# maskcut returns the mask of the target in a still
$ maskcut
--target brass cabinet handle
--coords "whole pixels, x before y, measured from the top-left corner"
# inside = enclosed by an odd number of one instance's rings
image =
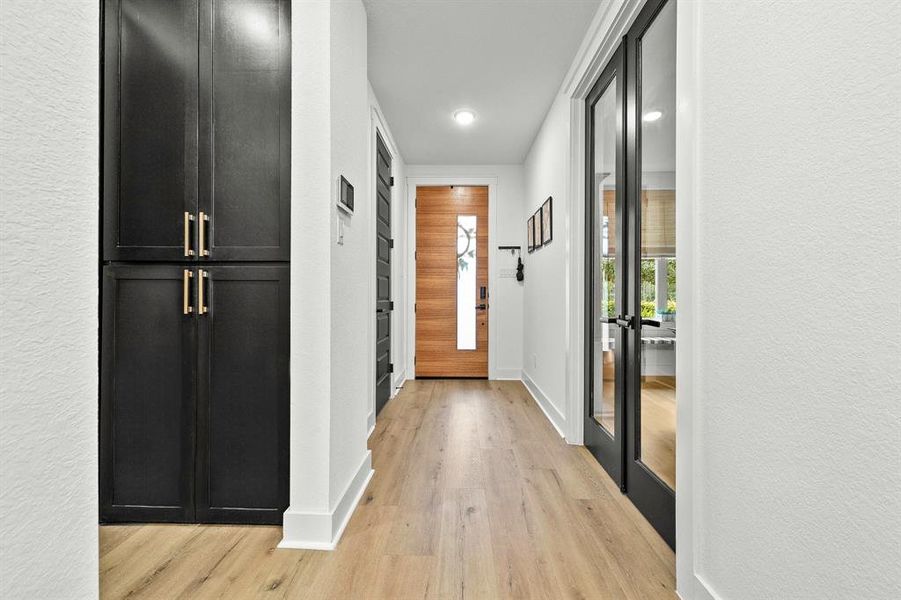
[[[183,314],[186,315],[193,313],[193,307],[190,303],[190,280],[193,276],[193,272],[188,269],[183,269]]]
[[[201,269],[198,272],[197,290],[198,304],[198,314],[201,315],[208,313],[210,309],[205,305],[204,292],[204,280],[209,277],[209,272]]]
[[[191,247],[191,223],[196,218],[187,211],[184,214],[184,256],[189,257],[195,255],[194,251]]]
[[[206,225],[210,220],[210,216],[201,211],[200,211],[198,216],[199,228],[199,256],[209,256],[210,252],[206,247]]]

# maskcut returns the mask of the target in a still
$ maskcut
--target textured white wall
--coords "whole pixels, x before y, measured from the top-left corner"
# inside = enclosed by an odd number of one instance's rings
[[[498,251],[496,246],[522,244],[525,227],[522,217],[523,170],[521,165],[406,165],[406,173],[408,180],[416,178],[435,178],[435,186],[438,181],[471,178],[497,178],[496,219],[488,225],[493,229],[489,232],[490,270],[515,269],[516,261],[509,251]],[[522,308],[523,286],[513,278],[497,278],[489,284],[490,308],[495,320],[496,334],[493,338],[497,377],[519,379],[522,368]],[[415,349],[415,340],[410,340],[410,353],[408,357],[408,371],[413,372],[412,360]],[[415,245],[414,240],[410,240],[411,247]]]
[[[524,162],[525,193],[522,198],[522,229],[520,237],[523,248],[527,245],[525,222],[549,196],[553,196],[553,239],[550,244],[523,256],[526,263],[523,308],[523,373],[556,410],[550,413],[560,429],[567,431],[566,383],[565,278],[565,223],[567,207],[566,187],[570,169],[567,161],[569,149],[569,100],[564,94],[558,94]]]
[[[354,507],[353,501],[371,471],[367,446],[367,416],[372,389],[367,334],[373,314],[370,303],[370,268],[374,257],[370,245],[369,159],[370,113],[366,67],[366,15],[360,0],[294,0],[292,7],[293,22],[292,129],[292,348],[291,505],[285,514],[283,547],[332,548],[344,519]],[[344,175],[355,188],[355,212],[347,217],[336,206],[339,176]],[[343,228],[343,245],[336,242],[339,223]]]
[[[331,2],[331,172],[332,192],[331,197],[333,233],[340,219],[344,227],[344,245],[338,245],[332,240],[331,265],[331,355],[332,363],[330,483],[331,503],[337,502],[358,469],[367,451],[367,414],[366,399],[370,397],[375,382],[369,379],[369,346],[374,340],[366,341],[364,337],[374,316],[371,311],[370,294],[371,262],[375,260],[369,245],[371,218],[369,169],[370,111],[368,98],[366,13],[360,0]],[[352,217],[341,213],[335,208],[338,180],[342,174],[355,188],[355,208]]]
[[[0,5],[0,36],[2,40],[2,68],[0,72],[0,109],[2,113],[0,197],[0,572],[0,598],[80,599],[98,596],[97,380],[98,312],[99,9],[97,1],[77,0],[61,3],[37,3],[24,0],[4,0]]]
[[[330,146],[331,140],[330,109],[330,11],[328,2],[302,2],[295,0],[292,6],[292,152],[291,335],[291,400],[290,513],[321,513],[329,510],[329,433],[331,380],[331,298],[329,284],[331,273],[332,215],[334,208],[330,178]],[[286,517],[286,537],[291,533],[291,525]]]
[[[885,599],[901,597],[901,411],[901,208],[901,110],[901,3],[884,1],[733,2],[679,2],[680,20],[689,19],[696,56],[680,55],[684,72],[694,72],[696,87],[681,98],[695,118],[680,120],[680,153],[692,137],[698,152],[690,168],[695,179],[692,285],[694,301],[693,440],[679,439],[679,450],[692,452],[694,523],[680,519],[680,531],[690,526],[697,574],[711,592],[723,598],[850,598]],[[679,51],[692,45],[683,38]]]

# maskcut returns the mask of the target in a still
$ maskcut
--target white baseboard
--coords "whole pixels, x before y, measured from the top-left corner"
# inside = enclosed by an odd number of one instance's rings
[[[494,380],[521,380],[522,376],[522,372],[521,369],[513,368],[499,368],[495,370]]]
[[[721,597],[712,590],[707,582],[700,576],[696,573],[693,573],[688,585],[684,586],[677,584],[677,596],[682,600],[721,600]]]
[[[367,439],[371,436],[374,430],[376,421],[376,416],[374,410],[368,414],[367,421],[367,428],[368,432],[367,435]]]
[[[527,373],[523,372],[521,379],[527,389],[533,397],[538,405],[561,437],[565,439],[566,418],[550,401],[541,389],[534,382]]]
[[[363,495],[374,473],[371,466],[371,451],[367,451],[363,461],[336,504],[330,512],[315,512],[293,511],[290,507],[284,514],[283,538],[278,545],[279,548],[323,550],[334,550],[338,543],[356,507]]]
[[[398,389],[402,387],[406,380],[406,369],[393,378],[392,383],[392,387],[390,397],[392,398],[396,396],[398,392]]]

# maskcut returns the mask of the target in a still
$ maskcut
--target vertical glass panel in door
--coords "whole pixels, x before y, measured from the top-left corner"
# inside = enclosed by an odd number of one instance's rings
[[[476,305],[477,301],[476,286],[476,237],[477,219],[476,215],[458,215],[457,220],[457,303],[457,350],[476,350]]]
[[[616,280],[616,189],[617,185],[616,160],[617,118],[616,92],[617,80],[613,79],[594,106],[594,198],[598,205],[594,207],[593,263],[595,271],[592,278],[594,288],[592,292],[592,317],[594,321],[593,358],[593,399],[592,414],[595,420],[611,434],[615,434],[615,362],[614,357],[617,325],[607,320],[616,316],[615,288]]]
[[[670,488],[675,488],[676,379],[675,375],[676,335],[675,160],[675,2],[667,2],[643,36],[640,43],[640,190],[640,242],[641,345],[640,422],[640,460]]]

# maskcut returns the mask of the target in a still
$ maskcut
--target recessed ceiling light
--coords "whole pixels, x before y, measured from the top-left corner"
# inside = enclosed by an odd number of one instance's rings
[[[453,115],[456,122],[461,125],[466,126],[470,125],[475,119],[475,115],[471,110],[461,109],[456,111]]]
[[[658,120],[662,117],[663,113],[657,110],[653,110],[648,112],[643,115],[643,121],[648,122],[653,122]]]

